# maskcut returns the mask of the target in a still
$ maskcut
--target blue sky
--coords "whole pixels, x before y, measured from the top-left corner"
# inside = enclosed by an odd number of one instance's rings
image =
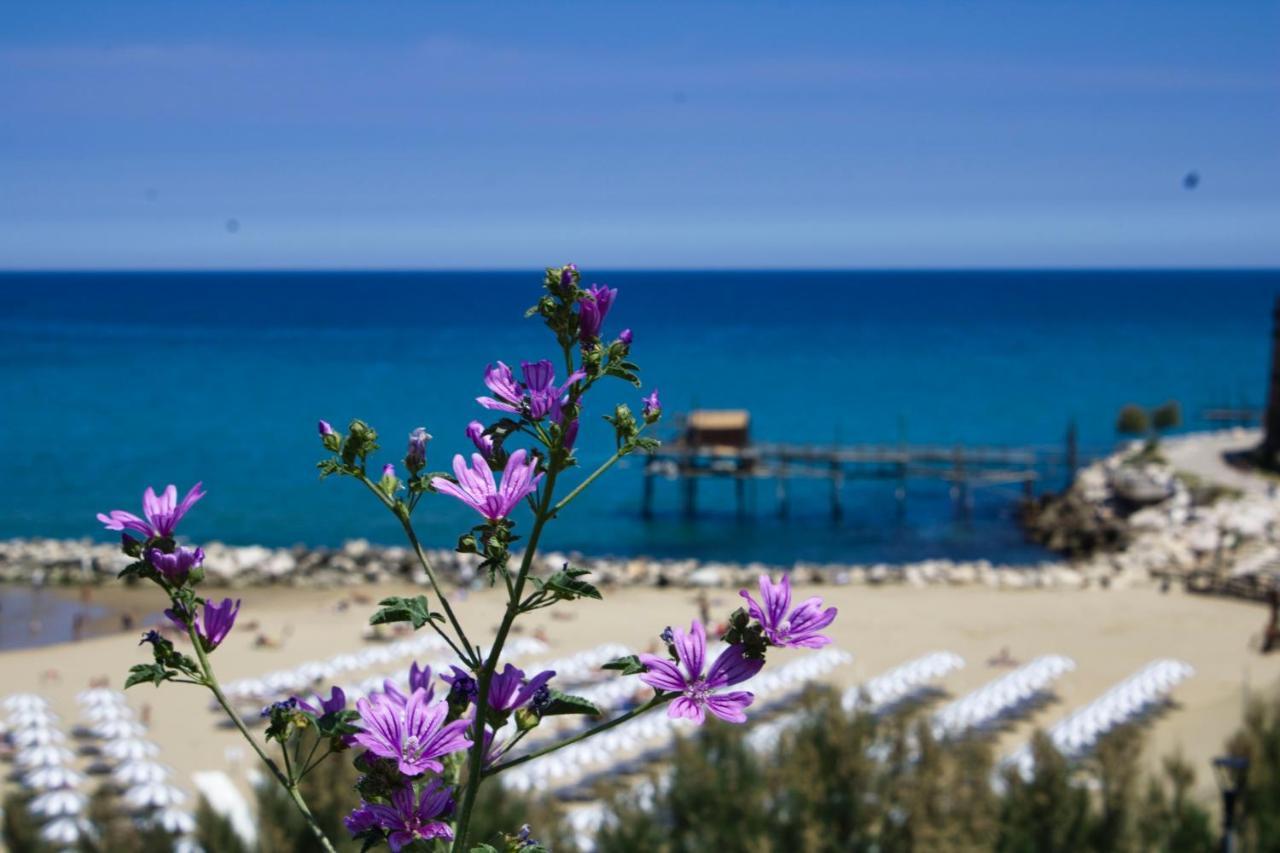
[[[571,259],[592,267],[1275,266],[1280,253],[1280,4],[1240,2],[912,3],[354,3],[124,2],[10,3],[0,41],[0,268],[535,267]],[[1190,169],[1203,179],[1193,192],[1180,185]]]

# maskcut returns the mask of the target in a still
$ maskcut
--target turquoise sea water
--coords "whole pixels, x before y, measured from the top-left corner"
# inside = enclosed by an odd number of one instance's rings
[[[144,485],[204,481],[210,494],[182,527],[189,537],[243,543],[330,545],[352,536],[397,543],[397,524],[352,482],[316,480],[315,420],[366,419],[382,432],[388,460],[401,458],[407,431],[422,424],[432,433],[431,468],[445,468],[453,452],[467,450],[463,426],[483,413],[475,404],[485,363],[551,356],[553,346],[538,322],[521,316],[538,295],[540,272],[521,273],[220,273],[0,274],[0,536],[102,536],[93,514],[116,507],[135,510]],[[635,330],[634,356],[669,408],[748,407],[759,439],[815,442],[910,441],[1056,445],[1075,418],[1085,448],[1109,449],[1115,412],[1124,403],[1181,400],[1191,428],[1203,406],[1262,402],[1269,353],[1271,302],[1280,290],[1280,272],[588,272],[586,277],[621,289],[606,331]],[[970,520],[958,520],[943,485],[913,482],[904,519],[897,516],[891,483],[849,484],[842,523],[830,522],[823,482],[796,487],[789,521],[774,518],[771,487],[758,490],[756,515],[744,523],[734,518],[730,487],[703,489],[701,519],[683,520],[674,484],[658,483],[658,517],[641,520],[639,467],[621,468],[570,510],[549,535],[548,547],[614,554],[638,553],[763,560],[902,561],[931,556],[1018,559],[1037,556],[1009,521],[1015,490],[983,493]],[[443,496],[424,503],[419,522],[429,543],[446,547],[473,519]],[[592,416],[584,425],[580,454],[589,464],[612,450],[610,429]],[[602,416],[620,399],[638,406],[639,392],[618,382],[598,387],[587,415]]]

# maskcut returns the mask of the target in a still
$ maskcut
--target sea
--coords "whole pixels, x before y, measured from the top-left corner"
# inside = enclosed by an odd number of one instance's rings
[[[397,545],[400,527],[357,483],[317,477],[319,418],[340,426],[358,417],[378,428],[385,447],[378,461],[399,461],[409,430],[422,425],[432,434],[428,467],[445,470],[454,454],[470,450],[463,428],[488,414],[476,404],[486,364],[555,357],[555,342],[537,320],[523,317],[540,293],[542,273],[526,272],[108,272],[0,273],[0,537],[110,537],[95,520],[96,512],[138,508],[144,487],[203,482],[208,494],[181,526],[187,539],[241,544],[334,546],[354,537]],[[1115,415],[1123,404],[1181,403],[1185,429],[1205,429],[1204,409],[1264,403],[1280,271],[586,271],[583,279],[619,289],[605,332],[631,328],[645,392],[617,380],[598,384],[590,396],[578,448],[585,472],[612,452],[614,438],[602,417],[656,387],[669,414],[701,408],[747,409],[757,441],[827,444],[885,442],[1061,447],[1073,422],[1084,454],[1103,454],[1116,446]],[[898,563],[936,557],[1016,562],[1042,559],[1014,523],[1019,487],[980,489],[970,512],[961,512],[945,482],[911,481],[900,506],[893,481],[848,482],[842,519],[832,520],[826,482],[794,483],[787,518],[778,517],[772,485],[757,484],[745,519],[736,515],[730,483],[704,483],[696,518],[683,516],[678,483],[657,481],[653,517],[641,517],[642,465],[630,459],[603,478],[546,532],[545,547],[594,555],[640,555],[762,562]],[[477,518],[445,496],[429,496],[415,517],[426,544],[448,548]]]

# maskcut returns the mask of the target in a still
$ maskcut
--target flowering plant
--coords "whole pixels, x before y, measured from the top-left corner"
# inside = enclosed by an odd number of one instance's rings
[[[479,787],[503,771],[587,738],[665,705],[669,716],[704,723],[707,713],[727,722],[743,723],[754,694],[733,688],[760,672],[770,646],[816,648],[830,642],[819,633],[837,614],[813,598],[792,609],[789,583],[760,578],[761,603],[743,591],[748,606],[732,613],[722,638],[726,645],[708,665],[707,626],[695,620],[688,630],[668,628],[661,633],[668,655],[632,655],[609,662],[603,668],[639,679],[654,690],[650,699],[611,718],[589,701],[555,689],[553,672],[527,673],[501,658],[516,619],[535,610],[602,596],[580,569],[567,565],[543,578],[531,571],[546,526],[622,457],[658,446],[647,430],[662,419],[662,406],[656,389],[643,398],[639,417],[624,403],[604,418],[615,434],[615,452],[562,496],[556,497],[560,479],[579,466],[574,447],[585,400],[603,379],[615,378],[640,387],[629,328],[608,342],[601,335],[618,291],[600,286],[582,289],[576,265],[547,269],[543,295],[527,315],[540,317],[555,338],[566,374],[558,383],[551,360],[523,361],[520,379],[503,361],[487,367],[482,380],[490,392],[476,402],[499,417],[489,424],[471,420],[464,431],[476,452],[453,458],[452,474],[426,472],[429,435],[423,427],[410,433],[402,470],[384,463],[376,480],[367,473],[380,442],[376,430],[361,420],[352,420],[344,435],[320,420],[319,437],[329,455],[319,463],[321,477],[344,476],[361,484],[399,521],[425,575],[429,594],[382,599],[371,624],[404,623],[436,632],[457,658],[446,675],[412,664],[406,695],[393,682],[349,706],[341,686],[310,698],[293,697],[264,709],[266,741],[278,743],[282,764],[259,742],[224,695],[209,659],[233,628],[241,602],[212,602],[196,592],[204,574],[202,549],[179,546],[174,537],[181,518],[205,495],[198,483],[179,504],[173,485],[158,497],[149,487],[143,498],[144,519],[120,510],[98,516],[107,529],[122,532],[122,550],[135,560],[120,574],[152,581],[169,596],[168,617],[190,642],[193,658],[153,630],[142,639],[152,646],[153,662],[133,666],[126,684],[176,682],[206,687],[294,803],[324,849],[333,849],[299,791],[299,781],[320,762],[348,750],[355,751],[362,805],[344,819],[348,830],[367,847],[385,842],[391,849],[499,853],[499,847],[470,840],[469,831]],[[456,550],[476,556],[491,585],[503,584],[508,595],[501,623],[487,650],[470,639],[416,534],[413,515],[428,494],[452,498],[475,510],[481,521],[460,536]],[[512,755],[524,737],[549,716],[583,714],[597,723],[544,747]],[[496,840],[502,850],[535,853],[543,849],[524,829]],[[522,554],[511,551],[522,507],[531,519]],[[304,733],[312,738],[308,754],[300,746]]]

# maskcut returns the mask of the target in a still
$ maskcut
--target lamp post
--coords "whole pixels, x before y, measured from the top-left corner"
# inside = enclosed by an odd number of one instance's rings
[[[1244,788],[1249,765],[1248,757],[1236,755],[1214,757],[1212,761],[1216,780],[1222,795],[1222,831],[1221,850],[1225,853],[1235,853],[1235,810],[1238,798]]]

